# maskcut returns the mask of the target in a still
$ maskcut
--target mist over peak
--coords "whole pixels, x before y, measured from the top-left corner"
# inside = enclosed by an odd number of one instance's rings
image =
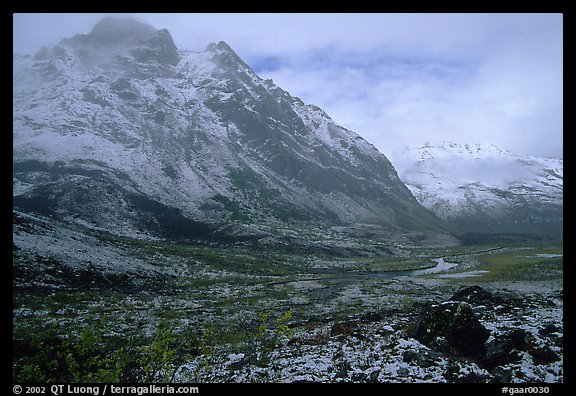
[[[563,215],[563,160],[530,156],[515,153],[490,144],[445,142],[437,144],[427,144],[415,147],[409,147],[396,151],[391,158],[402,180],[406,183],[420,203],[432,210],[440,217],[454,224],[458,224],[460,229],[471,232],[481,230],[487,231],[502,230],[518,232],[545,232],[562,233]]]
[[[150,25],[138,21],[130,17],[115,17],[109,16],[96,23],[88,34],[77,34],[69,38],[62,39],[56,46],[51,49],[44,47],[35,54],[35,59],[50,59],[59,58],[64,61],[68,60],[74,55],[84,66],[93,67],[100,65],[114,63],[121,65],[127,58],[142,63],[156,61],[161,64],[176,66],[179,60],[178,50],[170,33],[165,29],[157,30]]]
[[[88,35],[90,37],[101,42],[110,42],[150,34],[156,31],[152,26],[141,22],[131,17],[115,17],[109,16],[104,18],[96,24]]]

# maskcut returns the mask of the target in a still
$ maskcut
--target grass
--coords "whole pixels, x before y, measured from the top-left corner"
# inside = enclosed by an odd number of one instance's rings
[[[563,247],[517,247],[479,255],[477,258],[480,263],[476,270],[489,271],[474,279],[482,282],[505,281],[533,281],[559,279],[563,279],[563,257],[538,257],[539,254],[546,254],[563,255]]]

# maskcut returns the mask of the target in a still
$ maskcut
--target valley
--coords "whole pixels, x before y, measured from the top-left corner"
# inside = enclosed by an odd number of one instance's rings
[[[169,32],[128,17],[107,16],[85,34],[81,32],[31,54],[13,54],[12,379],[16,383],[123,382],[401,382],[550,383],[563,381],[563,160],[522,156],[485,144],[429,144],[400,153],[392,161],[359,134],[336,123],[322,108],[306,103],[256,73],[224,40],[194,49],[178,49]]]
[[[354,252],[346,254],[304,248],[317,244],[321,230],[301,230],[298,251],[277,250],[270,245],[248,246],[245,242],[177,243],[164,240],[133,239],[59,224],[49,219],[15,213],[13,297],[15,380],[56,381],[84,380],[141,380],[191,382],[540,382],[561,382],[563,378],[562,358],[563,314],[563,248],[553,240],[501,245],[419,246],[340,234],[339,245],[355,245]],[[486,300],[469,300],[469,305],[491,336],[486,345],[521,329],[526,342],[547,358],[535,365],[536,353],[530,349],[510,346],[504,358],[499,344],[494,347],[503,361],[493,368],[478,357],[463,356],[455,350],[424,345],[410,330],[430,306],[448,304],[457,291],[476,286],[491,296]],[[78,354],[83,339],[90,335],[95,349],[87,354],[92,358],[101,357],[92,367],[75,374],[65,354]],[[108,357],[113,349],[131,348],[140,351],[143,360],[151,359],[158,367],[138,373],[119,357]],[[167,354],[155,357],[149,350],[155,346],[162,347]],[[43,348],[55,348],[50,353],[36,354]],[[376,254],[371,246],[381,244]]]

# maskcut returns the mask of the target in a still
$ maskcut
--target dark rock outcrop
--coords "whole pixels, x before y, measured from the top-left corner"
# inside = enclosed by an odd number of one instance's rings
[[[486,290],[479,286],[474,285],[474,286],[465,287],[458,290],[450,299],[452,301],[461,301],[466,302],[470,304],[497,304],[502,302],[502,298]]]
[[[464,357],[477,358],[484,354],[484,344],[489,337],[490,333],[479,321],[468,303],[462,302],[446,302],[438,305],[433,305],[426,309],[414,323],[409,331],[409,335],[429,347],[438,351]]]
[[[480,362],[485,368],[490,369],[495,367],[517,362],[521,359],[521,352],[528,352],[536,365],[546,364],[560,360],[559,355],[547,346],[539,344],[534,335],[522,329],[515,329],[497,337],[486,344],[485,354]]]

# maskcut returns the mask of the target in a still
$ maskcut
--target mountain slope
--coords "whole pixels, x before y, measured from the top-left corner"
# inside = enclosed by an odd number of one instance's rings
[[[178,51],[169,33],[130,19],[104,18],[90,33],[62,40],[55,48],[41,50],[34,57],[14,55],[13,157],[14,169],[14,208],[117,233],[171,237],[200,237],[219,224],[240,223],[287,223],[294,222],[332,224],[371,223],[392,230],[446,230],[445,225],[417,202],[385,156],[355,133],[337,125],[321,109],[303,102],[255,74],[226,43],[211,44],[202,52]]]
[[[457,226],[460,230],[470,232],[508,232],[561,234],[563,222],[563,161],[558,159],[523,156],[487,144],[464,145],[453,143],[436,144],[407,149],[393,155],[402,179],[421,203],[432,210],[440,217]]]

